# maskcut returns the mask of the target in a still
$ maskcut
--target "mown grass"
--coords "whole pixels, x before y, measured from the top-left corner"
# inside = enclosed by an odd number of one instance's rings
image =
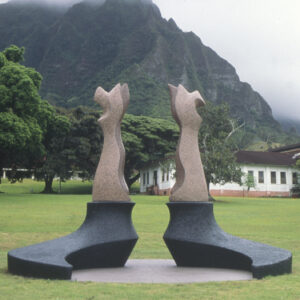
[[[42,181],[36,181],[29,179],[25,179],[20,183],[11,183],[6,179],[2,179],[2,183],[0,186],[0,192],[10,193],[29,194],[38,194],[42,192],[44,188],[45,183]],[[53,189],[54,193],[67,194],[90,194],[92,190],[92,183],[93,182],[89,181],[69,180],[65,182],[61,182],[61,190],[59,180],[55,179],[53,182]]]
[[[85,216],[86,205],[91,199],[90,195],[57,195],[30,194],[30,189],[38,186],[28,180],[25,185],[19,184],[12,186],[0,185],[0,189],[7,192],[0,194],[0,299],[60,299],[84,299],[88,300],[109,299],[300,299],[300,199],[269,199],[223,198],[214,205],[216,218],[220,226],[226,231],[238,236],[288,249],[293,252],[293,273],[289,275],[270,277],[260,280],[241,282],[226,282],[170,285],[166,284],[117,284],[87,283],[30,279],[12,275],[7,272],[7,252],[11,249],[28,245],[61,236],[74,231],[82,222]],[[167,197],[142,196],[137,195],[131,197],[136,204],[133,213],[133,219],[134,225],[139,235],[139,240],[130,258],[172,258],[162,240],[162,236],[167,226],[169,215],[165,204]],[[77,183],[79,191],[84,183]],[[76,183],[66,183],[71,185]]]

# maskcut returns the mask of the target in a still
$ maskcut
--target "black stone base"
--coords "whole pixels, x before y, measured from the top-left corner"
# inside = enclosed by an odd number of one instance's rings
[[[171,202],[166,205],[168,205],[170,212],[170,223],[164,235],[164,240],[175,261],[177,266],[194,267],[228,268],[233,269],[249,270],[253,273],[253,277],[259,279],[269,275],[279,275],[292,272],[292,254],[286,250],[243,239],[225,233],[218,225],[215,220],[213,210],[213,204],[208,202]]]
[[[131,202],[94,202],[87,204],[87,214],[84,222],[78,230],[71,234],[57,239],[18,249],[12,250],[8,253],[8,271],[13,274],[31,277],[50,279],[71,279],[72,270],[92,268],[119,267],[124,266],[137,241],[138,237],[131,221],[131,215],[132,209],[135,204]]]

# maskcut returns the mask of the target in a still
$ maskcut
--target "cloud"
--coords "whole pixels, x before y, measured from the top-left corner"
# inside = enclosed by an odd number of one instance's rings
[[[298,15],[300,10],[300,0],[263,0],[253,0],[249,1],[231,0],[153,0],[160,9],[164,17],[168,18],[172,17],[183,31],[194,31],[205,44],[213,49],[222,57],[229,61],[236,69],[242,81],[246,81],[265,98],[272,108],[275,116],[279,115],[300,120],[300,62],[299,58],[300,48],[300,19]],[[50,5],[68,7],[82,0],[10,0],[14,1],[43,3]],[[84,0],[98,3],[106,0]],[[140,0],[148,3],[152,3],[151,0]],[[7,1],[0,0],[2,3]]]
[[[300,24],[299,12],[300,8],[300,0],[263,0],[253,0],[249,1],[231,0],[176,0],[176,5],[174,0],[155,0],[153,1],[161,10],[163,17],[168,18],[172,17],[183,31],[192,31],[198,35],[206,45],[212,48],[221,56],[230,62],[236,69],[242,81],[247,81],[262,95],[271,106],[275,115],[282,115],[300,120],[300,62],[299,58],[300,48],[300,36],[299,32]]]
[[[101,4],[105,3],[106,0],[0,0],[0,4],[2,3],[11,2],[30,3],[43,4],[49,6],[60,6],[69,7],[77,3],[82,2],[88,2],[96,4]],[[152,0],[140,0],[142,3],[151,4],[153,3]],[[131,0],[122,0],[125,1],[133,1]]]
[[[51,6],[62,7],[70,7],[77,3],[85,1],[86,2],[94,3],[98,4],[102,4],[107,0],[8,0],[0,0],[0,4],[3,3],[9,2],[24,3],[24,4],[29,3],[33,3],[41,5]]]

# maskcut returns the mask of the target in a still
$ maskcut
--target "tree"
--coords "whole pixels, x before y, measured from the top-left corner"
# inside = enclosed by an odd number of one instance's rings
[[[68,118],[60,114],[48,102],[44,102],[40,110],[39,118],[44,132],[43,143],[45,150],[45,154],[43,159],[35,168],[35,176],[37,180],[43,180],[45,183],[43,193],[53,193],[52,185],[54,177],[59,176],[61,181],[71,177],[70,168],[70,162],[66,148],[66,142],[70,129],[71,124]]]
[[[22,66],[18,63],[23,59],[24,49],[16,46],[11,46],[0,53],[0,170],[4,167],[8,167],[14,170],[21,166],[27,168],[29,168],[42,158],[44,154],[44,146],[42,142],[43,136],[43,131],[39,123],[38,117],[43,102],[38,93],[42,78],[40,74],[33,69]]]
[[[93,178],[99,161],[103,140],[103,136],[101,128],[98,121],[100,114],[89,108],[79,107],[70,111],[69,115],[71,123],[71,128],[66,143],[66,153],[70,162],[73,171],[77,171],[79,176],[84,180],[89,180]]]
[[[37,179],[45,181],[45,187],[44,192],[52,192],[52,182],[55,174],[63,178],[67,176],[68,172],[67,161],[63,152],[64,146],[64,142],[70,128],[70,124],[67,117],[60,115],[47,101],[40,99],[39,90],[42,79],[41,75],[33,69],[20,65],[24,57],[24,49],[13,45],[0,53],[0,168],[7,167],[12,168],[11,176],[9,179],[13,182],[20,178],[20,173],[15,171],[20,167],[30,169],[34,169]]]
[[[8,60],[17,63],[22,62],[24,59],[25,48],[23,47],[20,48],[15,45],[11,45],[10,47],[5,49],[3,52],[3,53]]]
[[[215,106],[208,102],[206,106],[201,109],[200,115],[202,116],[203,120],[199,133],[199,145],[205,174],[208,188],[208,191],[210,183],[218,184],[217,183],[223,184],[227,182],[236,182],[241,184],[241,180],[242,174],[241,170],[236,163],[235,158],[234,149],[236,149],[236,145],[232,141],[232,137],[244,124],[237,126],[235,122],[229,117],[229,109],[227,105],[223,105]]]
[[[245,177],[244,184],[247,188],[247,192],[249,192],[251,188],[255,188],[256,184],[255,186],[255,182],[253,174],[247,173]]]
[[[147,163],[161,159],[171,153],[174,153],[179,135],[178,127],[175,123],[167,120],[153,118],[142,116],[134,116],[129,114],[124,117],[122,124],[122,136],[126,152],[125,170],[124,171],[125,179],[129,187],[140,177],[139,170]]]
[[[297,176],[295,185],[294,186],[291,191],[292,192],[292,196],[294,197],[298,197],[299,199],[300,195],[300,159],[298,158],[296,162],[296,167],[298,171],[296,176]]]

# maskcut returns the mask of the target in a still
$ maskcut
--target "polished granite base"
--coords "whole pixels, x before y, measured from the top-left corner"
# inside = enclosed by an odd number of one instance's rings
[[[13,274],[37,278],[54,279],[71,279],[73,270],[95,268],[103,268],[120,267],[124,266],[137,241],[138,237],[131,221],[131,214],[134,203],[130,202],[93,202],[87,204],[87,214],[84,222],[78,230],[64,237],[25,247],[9,251],[8,256],[8,271]]]
[[[164,236],[164,240],[175,261],[177,266],[192,267],[227,268],[251,271],[254,278],[259,279],[269,275],[279,275],[292,272],[292,254],[286,250],[255,242],[230,235],[223,231],[216,222],[213,211],[213,204],[209,202],[169,202],[168,205],[170,212],[170,222]]]

